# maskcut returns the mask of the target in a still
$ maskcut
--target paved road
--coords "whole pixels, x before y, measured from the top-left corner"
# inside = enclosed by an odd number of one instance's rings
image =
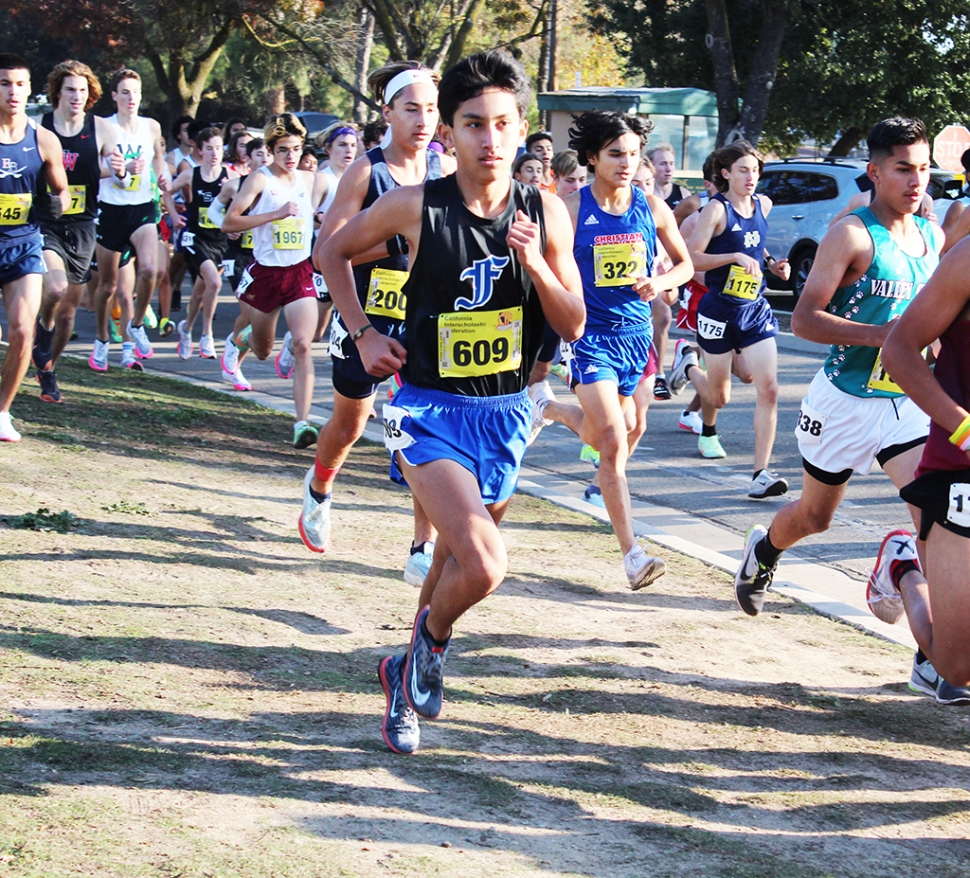
[[[676,428],[683,399],[654,404],[650,411],[648,431],[629,468],[631,491],[635,498],[684,511],[743,534],[753,522],[767,523],[784,500],[752,501],[745,496],[752,469],[752,419],[755,396],[753,388],[735,382],[732,401],[719,417],[719,431],[729,456],[723,461],[704,461],[697,453],[695,437]],[[854,478],[834,527],[826,534],[807,540],[801,553],[803,557],[836,567],[858,579],[864,578],[882,536],[893,527],[906,524],[906,513],[887,477],[877,469],[872,475]],[[801,464],[792,430],[799,403],[822,358],[818,350],[789,337],[781,339],[779,423],[773,466],[791,482],[791,498],[801,487]],[[556,425],[546,429],[527,455],[526,464],[536,471],[560,474],[579,481],[593,477],[592,467],[578,460],[579,443],[566,428]],[[198,358],[183,362],[176,357],[176,335],[160,342],[153,337],[157,355],[146,365],[153,371],[184,375],[219,383],[219,363]],[[276,397],[290,398],[289,384],[276,376],[272,360],[260,363],[249,357],[244,368],[255,389]],[[320,414],[331,404],[330,363],[325,342],[315,346],[317,382],[313,408]],[[235,302],[226,287],[219,303],[215,333],[219,352],[235,316]],[[69,346],[69,352],[88,357],[94,324],[93,314],[79,311],[77,328],[81,338]],[[557,398],[567,402],[572,396],[553,378]],[[117,368],[120,346],[112,346],[112,368]],[[791,305],[791,296],[773,297],[778,306]],[[282,318],[278,335],[286,331]],[[290,437],[281,433],[281,443]]]

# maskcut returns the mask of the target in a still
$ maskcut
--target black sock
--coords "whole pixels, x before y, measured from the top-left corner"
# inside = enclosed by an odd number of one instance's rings
[[[763,472],[765,472],[766,468],[763,468],[758,470],[754,471],[752,479],[753,480],[757,479],[759,475]]]
[[[702,436],[717,436],[716,425],[708,425],[705,423],[702,427]]]
[[[426,618],[421,623],[422,634],[436,646],[436,647],[443,648],[448,645],[448,639],[441,641],[437,640],[431,635],[426,626]]]
[[[694,364],[690,364],[685,367],[684,374],[687,379],[690,380],[690,370],[696,366]]]
[[[324,502],[332,497],[332,492],[322,493],[315,490],[310,486],[309,491],[311,496],[315,502],[320,503]]]
[[[427,541],[420,544],[415,544],[412,540],[412,544],[410,550],[410,555],[413,555],[421,553],[427,554],[428,552],[433,551],[434,542],[430,541]],[[431,547],[429,549],[425,547]]]
[[[777,565],[783,550],[776,548],[772,543],[770,539],[770,529],[763,539],[756,544],[754,553],[757,560],[765,567],[773,567]]]

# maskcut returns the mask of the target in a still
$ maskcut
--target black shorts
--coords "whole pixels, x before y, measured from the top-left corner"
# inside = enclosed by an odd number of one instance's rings
[[[213,262],[216,268],[220,270],[226,246],[224,242],[206,240],[196,237],[192,242],[191,246],[187,246],[183,243],[183,252],[185,261],[193,280],[200,274],[202,264],[207,261]]]
[[[343,396],[350,399],[365,399],[376,393],[381,383],[390,376],[379,377],[366,372],[355,342],[351,339],[340,318],[336,312],[331,320],[330,349],[332,364],[332,387]],[[403,344],[404,324],[397,321],[371,317],[372,325],[381,333],[395,339]]]
[[[139,205],[115,205],[102,202],[98,203],[97,236],[97,243],[106,249],[123,254],[131,247],[131,236],[144,225],[156,225],[156,211],[154,202],[150,201]]]
[[[230,239],[222,257],[225,271],[225,277],[229,282],[230,286],[234,291],[238,284],[246,267],[253,263],[253,250],[241,248],[238,240]]]
[[[925,540],[934,524],[938,524],[947,530],[970,539],[970,469],[926,472],[900,490],[900,498],[921,510],[919,538]]]
[[[68,282],[77,285],[87,283],[91,276],[90,268],[96,245],[96,229],[94,220],[84,220],[68,222],[49,221],[39,223],[44,242],[43,250],[52,252],[59,256],[65,265]]]

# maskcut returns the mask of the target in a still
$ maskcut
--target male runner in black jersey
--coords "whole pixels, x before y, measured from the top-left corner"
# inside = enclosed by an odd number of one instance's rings
[[[507,569],[506,550],[497,527],[513,493],[533,413],[525,388],[542,342],[545,320],[567,341],[581,335],[585,320],[580,278],[572,253],[572,227],[562,200],[511,180],[508,174],[525,131],[530,89],[523,67],[504,53],[492,51],[466,58],[445,73],[438,90],[444,145],[455,148],[458,170],[451,177],[386,192],[368,211],[356,215],[324,245],[321,262],[328,286],[367,371],[377,376],[400,372],[405,383],[384,411],[386,442],[392,455],[392,473],[401,472],[439,532],[433,562],[422,589],[408,655],[386,657],[378,669],[387,700],[383,737],[394,752],[413,752],[420,742],[416,713],[433,720],[441,710],[443,666],[453,623],[500,585]],[[350,260],[397,235],[407,238],[410,264],[405,321],[407,346],[370,328],[356,293]]]
[[[35,333],[32,358],[38,372],[42,400],[56,403],[62,401],[54,369],[71,335],[76,311],[91,273],[90,267],[96,244],[95,220],[100,179],[111,174],[111,169],[102,163],[101,151],[111,142],[111,130],[106,120],[88,112],[100,99],[102,92],[99,80],[87,65],[75,60],[68,60],[55,66],[48,77],[47,89],[53,112],[43,115],[41,125],[56,134],[61,144],[71,199],[70,207],[56,220],[45,198],[37,200],[36,211],[44,241],[43,250],[48,272],[43,277],[43,295]],[[117,151],[113,156],[119,172],[124,159]]]

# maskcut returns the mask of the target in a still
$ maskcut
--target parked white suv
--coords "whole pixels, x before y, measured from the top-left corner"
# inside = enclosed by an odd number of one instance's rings
[[[818,245],[832,218],[847,205],[852,196],[869,187],[865,161],[845,158],[827,158],[818,160],[783,160],[766,162],[756,192],[767,195],[774,203],[768,219],[768,252],[777,259],[788,257],[792,269],[789,287],[797,298],[801,293],[813,263]]]
[[[791,289],[797,299],[800,295],[812,266],[818,245],[832,218],[840,212],[854,195],[872,188],[866,172],[866,160],[845,158],[825,158],[817,160],[783,160],[767,162],[756,192],[766,194],[774,204],[768,219],[768,252],[776,258],[788,257],[791,264],[791,278],[787,286],[773,275],[768,275],[771,287]],[[939,199],[952,184],[953,173],[933,167],[928,192],[932,199]],[[936,211],[941,222],[946,208],[937,200]]]

